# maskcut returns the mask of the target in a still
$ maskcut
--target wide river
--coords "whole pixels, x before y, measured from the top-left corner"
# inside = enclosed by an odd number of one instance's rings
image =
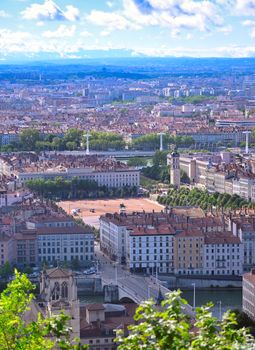
[[[196,307],[203,305],[211,301],[215,305],[213,310],[213,314],[219,318],[220,312],[220,308],[222,315],[226,311],[232,309],[242,309],[242,289],[228,289],[210,288],[212,289],[197,290],[195,291]],[[91,303],[103,302],[103,296],[92,296],[81,294],[79,294],[79,299],[83,305]],[[182,297],[187,300],[189,304],[193,306],[193,290],[186,290],[182,292]]]

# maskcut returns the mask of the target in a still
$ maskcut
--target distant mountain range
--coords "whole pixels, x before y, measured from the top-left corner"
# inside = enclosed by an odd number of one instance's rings
[[[69,53],[63,56],[57,53],[53,53],[43,52],[32,54],[18,53],[14,53],[0,54],[0,63],[16,62],[14,63],[20,62],[43,61],[48,61],[55,60],[59,61],[66,60],[72,60],[74,61],[88,59],[93,59],[116,58],[122,58],[143,57],[147,57],[141,54],[138,54],[132,50],[120,49],[113,49],[109,50],[84,50],[79,52],[73,53]]]

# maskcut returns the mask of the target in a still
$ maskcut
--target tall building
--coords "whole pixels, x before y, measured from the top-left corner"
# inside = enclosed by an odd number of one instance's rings
[[[254,299],[255,291],[255,270],[253,267],[250,272],[244,274],[243,277],[243,303],[242,308],[243,306],[243,312],[247,314],[252,320],[255,320],[255,297]]]
[[[168,163],[170,166],[170,184],[176,187],[180,187],[180,156],[178,152],[175,151],[168,155]]]

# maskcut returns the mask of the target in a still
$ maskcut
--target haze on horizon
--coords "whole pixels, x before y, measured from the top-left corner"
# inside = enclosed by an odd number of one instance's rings
[[[96,0],[92,1],[76,0],[2,0],[0,4],[0,61],[29,59],[36,60],[63,58],[68,59],[81,59],[91,57],[113,57],[210,57],[255,57],[255,0]]]

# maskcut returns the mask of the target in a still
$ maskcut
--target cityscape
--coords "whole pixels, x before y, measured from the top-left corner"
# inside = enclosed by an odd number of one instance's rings
[[[216,350],[255,350],[255,45],[255,1],[251,0],[98,0],[92,1],[54,0],[2,0],[0,7],[0,350]]]

